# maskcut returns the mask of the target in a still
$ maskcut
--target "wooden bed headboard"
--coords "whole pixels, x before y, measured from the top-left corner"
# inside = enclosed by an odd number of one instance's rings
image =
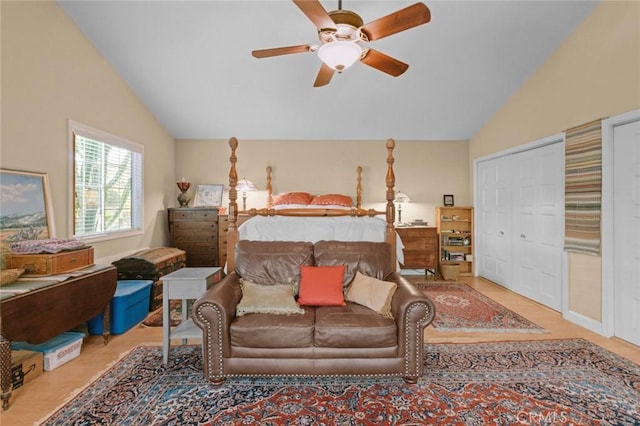
[[[267,209],[273,208],[273,201],[272,174],[272,167],[267,165],[266,170],[266,180],[267,202]],[[357,166],[356,171],[357,176],[356,183],[356,203],[355,205],[358,209],[362,207],[362,170],[363,170],[361,166]]]
[[[361,205],[362,189],[361,180],[362,166],[357,167],[356,206],[350,209],[308,208],[281,209],[277,210],[272,208],[273,199],[272,194],[271,174],[272,170],[271,166],[267,166],[266,170],[267,174],[266,184],[267,192],[267,207],[260,209],[253,208],[241,213],[251,216],[285,216],[308,217],[346,216],[359,217],[372,217],[380,215],[385,215],[386,226],[384,240],[392,246],[392,262],[396,264],[396,234],[394,225],[395,219],[395,208],[393,202],[395,195],[395,176],[393,168],[394,161],[393,152],[396,142],[391,138],[386,141],[385,145],[387,152],[387,169],[385,178],[386,194],[386,211],[379,211],[372,209],[363,209]],[[228,140],[231,149],[229,177],[229,197],[227,243],[227,270],[232,272],[235,262],[235,245],[239,238],[237,222],[237,217],[239,213],[237,202],[237,191],[238,175],[236,170],[238,141],[234,136]]]

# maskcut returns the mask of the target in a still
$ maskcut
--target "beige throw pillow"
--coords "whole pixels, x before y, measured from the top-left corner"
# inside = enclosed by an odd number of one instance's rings
[[[369,277],[357,272],[353,281],[347,290],[345,300],[354,302],[367,307],[388,318],[393,318],[391,311],[391,301],[397,287],[393,282],[379,280],[375,278]]]
[[[241,279],[240,282],[243,294],[239,303],[236,308],[236,315],[241,316],[251,313],[260,313],[285,315],[296,314],[303,314],[306,312],[299,307],[294,298],[293,287],[285,284],[271,285],[262,285],[254,283],[250,281]]]

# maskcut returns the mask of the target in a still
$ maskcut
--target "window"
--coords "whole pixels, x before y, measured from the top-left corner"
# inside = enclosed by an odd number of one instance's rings
[[[103,239],[124,236],[141,232],[143,213],[143,146],[78,123],[70,122],[69,131],[73,157],[71,175],[73,202],[72,222],[73,236],[80,239]]]

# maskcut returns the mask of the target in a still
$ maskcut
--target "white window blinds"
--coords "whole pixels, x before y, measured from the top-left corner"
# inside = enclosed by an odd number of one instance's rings
[[[142,227],[142,211],[143,189],[142,179],[143,151],[142,146],[85,126],[72,123],[71,128],[73,152],[73,192],[74,196],[73,230],[75,238],[86,238],[105,237],[125,232],[140,231]]]

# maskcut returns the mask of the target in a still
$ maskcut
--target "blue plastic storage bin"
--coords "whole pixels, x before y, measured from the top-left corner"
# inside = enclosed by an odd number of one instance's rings
[[[40,344],[30,344],[26,342],[11,342],[12,349],[17,350],[27,350],[40,352],[44,352],[44,370],[48,371],[52,370],[76,357],[80,354],[82,343],[85,333],[79,332],[65,332],[57,336]]]
[[[145,319],[149,312],[149,308],[151,288],[153,281],[149,280],[119,280],[117,283],[117,288],[113,297],[110,303],[110,333],[115,334],[122,334],[130,329]],[[100,314],[88,321],[88,329],[90,334],[95,335],[103,334],[103,314]]]

